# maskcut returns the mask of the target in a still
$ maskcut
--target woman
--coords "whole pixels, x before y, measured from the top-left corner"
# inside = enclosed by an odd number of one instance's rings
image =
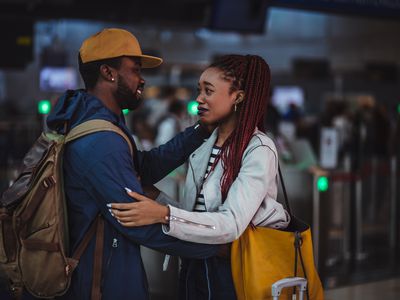
[[[222,244],[231,242],[239,237],[249,224],[279,228],[285,228],[289,221],[288,215],[280,203],[276,202],[278,162],[277,152],[273,142],[262,132],[265,109],[267,105],[270,85],[270,73],[268,65],[261,57],[253,55],[226,55],[218,59],[203,72],[199,81],[199,94],[197,98],[200,119],[203,123],[218,126],[209,139],[192,154],[189,160],[189,168],[186,180],[183,200],[179,204],[161,194],[157,199],[158,203],[144,196],[134,193],[130,193],[138,202],[123,204],[112,204],[112,213],[124,226],[136,226],[154,223],[163,223],[163,229],[165,233],[187,241],[215,244]],[[205,260],[184,260],[182,264],[180,283],[180,294],[182,299],[236,299],[230,268],[230,261],[226,258],[216,257]]]

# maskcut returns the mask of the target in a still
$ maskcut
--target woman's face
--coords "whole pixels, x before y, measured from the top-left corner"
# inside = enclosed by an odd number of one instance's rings
[[[238,93],[237,91],[231,92],[230,90],[231,86],[231,82],[223,78],[223,72],[216,68],[208,68],[201,74],[198,85],[198,90],[199,94],[196,100],[199,104],[198,109],[198,114],[203,122],[207,124],[219,124],[231,118],[234,114],[234,106]]]

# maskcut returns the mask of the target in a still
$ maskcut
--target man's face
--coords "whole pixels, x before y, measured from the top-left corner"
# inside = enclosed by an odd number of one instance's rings
[[[117,89],[114,93],[114,97],[115,97],[121,110],[124,109],[128,109],[133,110],[139,107],[143,100],[142,94],[145,82],[141,75],[141,67],[140,60],[136,58],[123,57],[121,63],[117,76]]]

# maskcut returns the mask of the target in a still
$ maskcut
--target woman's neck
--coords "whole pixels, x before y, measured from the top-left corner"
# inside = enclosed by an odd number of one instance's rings
[[[235,129],[237,120],[236,115],[233,115],[232,117],[226,120],[219,124],[218,129],[218,135],[216,143],[216,146],[221,147],[228,138],[233,131]]]

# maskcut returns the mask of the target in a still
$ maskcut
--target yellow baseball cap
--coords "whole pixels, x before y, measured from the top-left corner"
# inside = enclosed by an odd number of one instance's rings
[[[107,28],[93,35],[85,40],[82,44],[79,52],[83,63],[124,56],[128,56],[139,57],[141,60],[142,68],[153,68],[158,66],[164,61],[160,58],[143,54],[139,43],[136,37],[131,33],[125,30],[116,28]]]

